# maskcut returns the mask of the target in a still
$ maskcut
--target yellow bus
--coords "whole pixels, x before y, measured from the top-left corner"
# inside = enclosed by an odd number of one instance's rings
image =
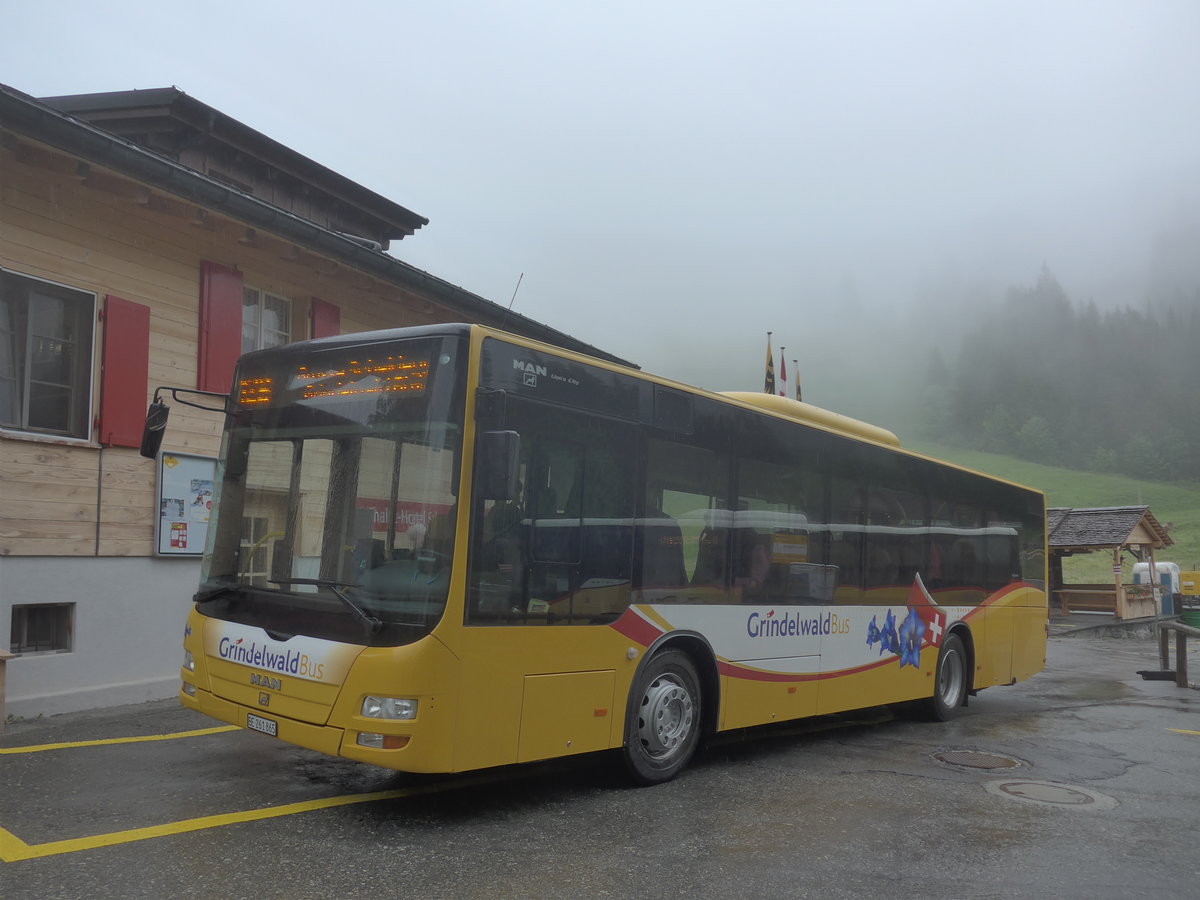
[[[240,360],[229,398],[201,580],[186,626],[180,699],[184,706],[303,747],[402,771],[450,773],[605,750],[620,750],[634,781],[651,785],[674,777],[714,732],[874,706],[910,703],[937,720],[950,717],[978,690],[1027,678],[1044,667],[1047,623],[1044,499],[1038,492],[903,451],[890,431],[767,394],[715,394],[476,325],[438,325],[323,338],[248,354]]]

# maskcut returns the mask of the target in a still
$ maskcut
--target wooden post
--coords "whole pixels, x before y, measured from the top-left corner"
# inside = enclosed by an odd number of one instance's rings
[[[1113,553],[1113,567],[1116,595],[1116,619],[1123,620],[1127,618],[1127,603],[1122,580],[1122,572],[1120,555],[1121,547],[1119,546],[1114,548]]]
[[[1161,602],[1156,559],[1152,543],[1147,550],[1148,557],[1149,577],[1149,582],[1151,586],[1151,599],[1154,606],[1154,614],[1157,620],[1161,615]]]
[[[4,734],[6,717],[5,708],[5,696],[6,668],[7,662],[16,656],[5,649],[0,649],[0,735]]]
[[[1181,630],[1176,630],[1176,682],[1178,687],[1185,688],[1189,687],[1187,659],[1187,646],[1186,648],[1187,634]]]
[[[1051,552],[1049,571],[1050,586],[1049,597],[1060,597],[1060,611],[1065,614],[1069,611],[1061,608],[1061,596],[1058,592],[1064,588],[1063,562],[1063,558],[1062,554]]]

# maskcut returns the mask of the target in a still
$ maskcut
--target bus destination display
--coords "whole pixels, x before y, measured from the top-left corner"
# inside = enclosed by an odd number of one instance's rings
[[[298,401],[325,399],[358,399],[368,395],[421,393],[425,390],[429,372],[429,360],[397,354],[384,357],[349,360],[332,365],[320,367],[300,365],[289,375],[286,388],[279,392],[271,375],[254,374],[241,378],[238,385],[238,403],[245,407],[262,407],[287,399]]]

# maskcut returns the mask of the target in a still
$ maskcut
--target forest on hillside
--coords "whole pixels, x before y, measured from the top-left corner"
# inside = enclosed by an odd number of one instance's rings
[[[1003,300],[992,305],[963,337],[957,353],[932,352],[922,393],[922,432],[970,448],[1014,455],[1035,462],[1158,480],[1200,481],[1200,289],[1175,290],[1134,308],[1100,310],[1092,303],[1078,304],[1068,297],[1050,270],[1044,267],[1034,285],[1010,289]]]

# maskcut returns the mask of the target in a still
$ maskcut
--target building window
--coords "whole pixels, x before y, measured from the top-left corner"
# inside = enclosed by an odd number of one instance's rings
[[[19,430],[77,438],[89,437],[93,336],[96,295],[0,269],[0,425]]]
[[[13,654],[26,655],[71,652],[73,639],[74,603],[54,604],[14,605],[12,611],[10,650]]]
[[[243,288],[242,353],[282,345],[291,342],[291,301],[287,298],[247,286]]]

